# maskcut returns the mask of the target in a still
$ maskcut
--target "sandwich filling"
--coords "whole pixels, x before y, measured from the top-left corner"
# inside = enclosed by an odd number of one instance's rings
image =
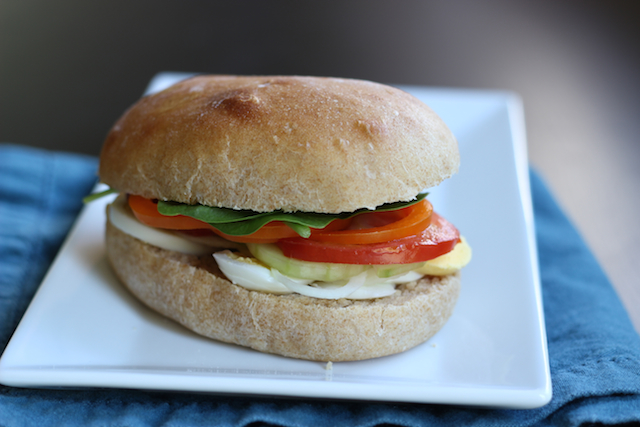
[[[455,227],[434,212],[424,193],[411,202],[387,204],[374,211],[365,210],[337,215],[305,213],[260,213],[154,201],[137,196],[120,195],[109,207],[109,221],[122,231],[145,242],[164,249],[202,256],[212,254],[220,269],[232,283],[253,290],[278,294],[297,293],[315,298],[336,299],[373,299],[393,294],[397,284],[415,281],[426,275],[448,275],[456,272],[470,261],[471,249]]]

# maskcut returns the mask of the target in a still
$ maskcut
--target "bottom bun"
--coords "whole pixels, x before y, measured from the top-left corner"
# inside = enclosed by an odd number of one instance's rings
[[[367,359],[402,352],[428,340],[442,327],[452,313],[460,288],[460,274],[441,277],[425,277],[419,281],[398,286],[395,295],[371,300],[323,300],[295,294],[279,295],[247,290],[228,281],[218,268],[212,256],[194,256],[166,250],[145,243],[123,232],[107,222],[107,252],[109,260],[118,277],[136,297],[151,308],[201,335],[218,340],[289,357],[319,361],[346,361]]]

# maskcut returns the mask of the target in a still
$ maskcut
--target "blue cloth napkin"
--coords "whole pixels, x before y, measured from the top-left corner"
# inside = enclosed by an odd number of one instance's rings
[[[387,425],[410,426],[570,426],[640,422],[640,339],[607,279],[580,237],[560,209],[537,174],[532,173],[531,178],[554,396],[548,405],[534,410],[505,410],[433,405],[283,399],[118,390],[32,390],[0,386],[0,426],[76,425],[159,426],[195,425],[244,426],[327,426],[332,425],[366,426]],[[97,160],[90,157],[47,151],[0,143],[0,350],[4,348],[81,207],[81,198],[90,191],[96,179]]]

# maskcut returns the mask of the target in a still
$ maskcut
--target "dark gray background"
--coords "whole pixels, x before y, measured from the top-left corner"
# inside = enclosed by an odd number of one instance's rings
[[[159,71],[184,71],[245,74],[300,74],[363,78],[385,83],[459,87],[508,89],[518,92],[524,100],[531,162],[541,172],[602,263],[639,327],[640,323],[640,230],[638,226],[640,166],[640,47],[640,1],[600,1],[518,0],[364,1],[160,1],[0,0],[0,141],[97,155],[106,132],[121,112],[139,97],[150,77]]]

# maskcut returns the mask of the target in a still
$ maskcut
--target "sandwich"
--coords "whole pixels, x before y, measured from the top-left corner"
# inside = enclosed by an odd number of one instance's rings
[[[425,191],[457,172],[459,164],[458,142],[441,119],[427,106],[407,92],[388,86],[362,80],[293,76],[196,76],[139,100],[122,115],[109,132],[100,155],[99,178],[119,195],[107,208],[106,247],[108,260],[118,278],[140,302],[202,336],[286,357],[328,362],[360,360],[400,353],[428,340],[443,326],[452,313],[460,290],[461,269],[471,260],[471,249],[456,227],[436,212]]]

